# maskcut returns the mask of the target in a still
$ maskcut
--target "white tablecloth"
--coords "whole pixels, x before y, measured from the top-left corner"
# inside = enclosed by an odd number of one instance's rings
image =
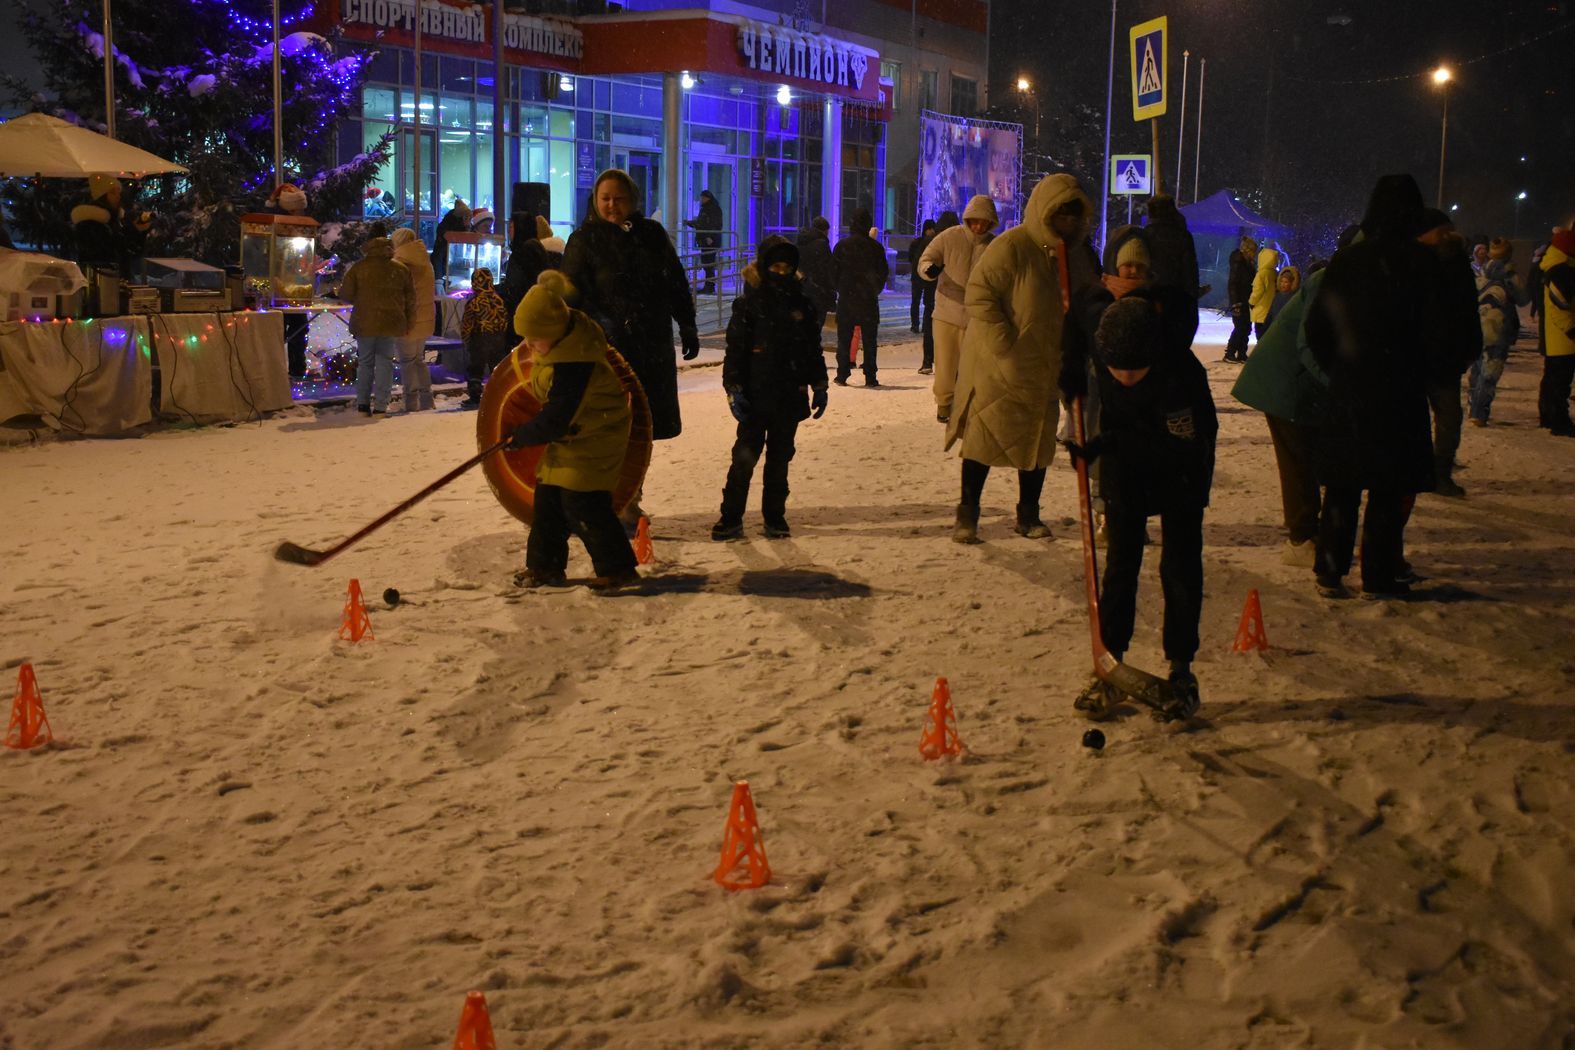
[[[272,311],[213,314],[161,314],[148,317],[148,327],[161,372],[159,408],[161,418],[203,422],[255,419],[262,413],[291,407],[292,402],[284,345],[283,314]]]
[[[151,361],[147,322],[143,317],[113,317],[86,321],[28,322],[0,322],[0,422],[26,423],[26,417],[39,417],[46,428],[93,436],[118,435],[151,421]]]

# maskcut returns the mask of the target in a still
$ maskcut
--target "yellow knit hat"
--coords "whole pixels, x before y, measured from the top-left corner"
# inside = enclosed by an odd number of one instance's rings
[[[556,343],[568,330],[570,323],[569,309],[564,299],[570,292],[570,283],[564,274],[556,270],[546,270],[541,273],[536,284],[528,290],[516,311],[514,321],[516,330],[524,338]]]

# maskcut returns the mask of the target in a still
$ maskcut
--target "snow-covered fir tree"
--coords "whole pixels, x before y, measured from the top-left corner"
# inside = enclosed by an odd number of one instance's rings
[[[142,181],[135,203],[156,213],[153,243],[162,254],[189,255],[218,265],[236,261],[239,215],[260,208],[273,186],[271,4],[265,0],[137,0],[113,6],[113,44],[116,85],[116,137],[191,169],[188,177],[163,176]],[[299,29],[312,12],[312,0],[285,0],[281,14],[282,121],[285,177],[307,191],[312,216],[326,222],[358,216],[362,193],[392,150],[390,139],[338,166],[332,166],[337,123],[358,104],[359,87],[371,54]],[[16,102],[104,131],[102,0],[24,0],[23,31],[45,74],[43,89],[8,76],[0,78]],[[71,245],[69,210],[86,196],[80,180],[48,180],[35,192],[33,180],[10,180],[4,195],[23,237],[63,248]]]

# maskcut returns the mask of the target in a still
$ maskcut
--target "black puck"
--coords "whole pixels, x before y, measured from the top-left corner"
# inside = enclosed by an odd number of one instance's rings
[[[1105,744],[1105,735],[1100,729],[1092,728],[1085,731],[1082,737],[1082,744],[1085,748],[1089,748],[1095,750],[1102,750]]]
[[[398,590],[393,588],[388,588],[383,593],[383,598],[386,604],[391,607],[397,606],[400,600],[400,594]]]

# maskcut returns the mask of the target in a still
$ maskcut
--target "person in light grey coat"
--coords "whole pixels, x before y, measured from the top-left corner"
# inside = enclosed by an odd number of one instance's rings
[[[921,255],[917,272],[924,278],[936,282],[935,309],[933,321],[935,349],[933,388],[939,422],[949,421],[956,388],[963,336],[968,323],[968,315],[965,305],[966,290],[973,267],[981,259],[993,236],[991,232],[999,222],[994,203],[988,195],[973,196],[965,210],[962,224],[948,228],[937,235]]]

